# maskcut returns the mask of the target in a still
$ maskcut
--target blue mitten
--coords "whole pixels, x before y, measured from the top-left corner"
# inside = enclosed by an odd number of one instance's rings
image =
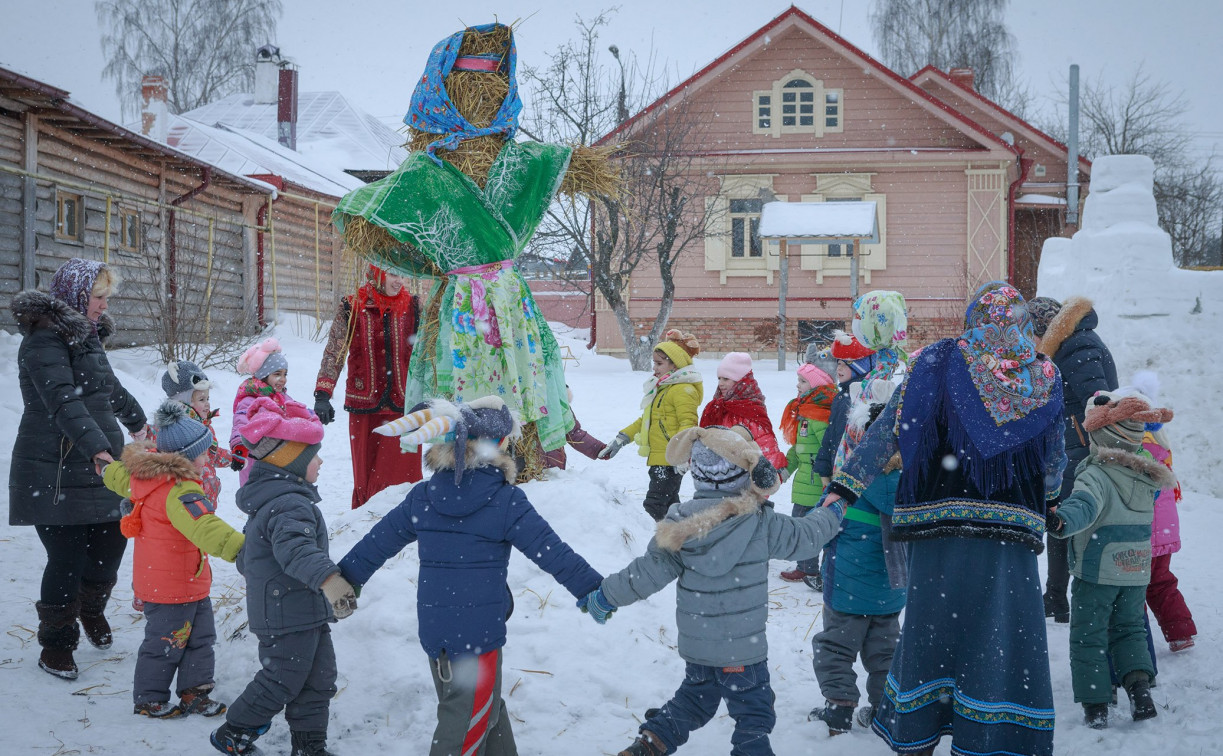
[[[608,618],[615,612],[616,608],[607,600],[600,587],[585,596],[577,601],[578,608],[584,613],[588,613],[600,625],[605,624]]]

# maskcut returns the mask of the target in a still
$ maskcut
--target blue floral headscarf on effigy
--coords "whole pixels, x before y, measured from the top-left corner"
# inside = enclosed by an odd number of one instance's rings
[[[466,32],[489,33],[504,25],[494,23],[467,28],[452,35],[438,43],[431,52],[423,74],[413,93],[409,109],[403,122],[410,127],[424,132],[447,136],[428,145],[425,151],[440,166],[442,161],[434,153],[439,149],[455,150],[462,141],[486,135],[504,134],[507,139],[513,139],[518,129],[518,117],[522,107],[516,80],[516,46],[511,32],[506,54],[499,61],[498,70],[508,75],[508,92],[498,112],[488,127],[478,128],[469,123],[459,112],[446,89],[445,80],[453,68]]]

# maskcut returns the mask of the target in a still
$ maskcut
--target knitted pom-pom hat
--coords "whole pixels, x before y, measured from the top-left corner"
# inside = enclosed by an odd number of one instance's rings
[[[194,460],[210,448],[212,441],[212,434],[205,425],[189,415],[187,406],[176,400],[166,399],[154,414],[154,424],[157,429],[156,440],[158,452],[178,453],[189,460]]]
[[[691,365],[695,356],[700,352],[700,344],[694,335],[675,329],[670,329],[664,335],[664,340],[655,346],[655,351],[659,351],[666,355],[677,368],[682,368]]]
[[[241,374],[248,374],[264,381],[270,374],[279,370],[288,370],[288,364],[278,340],[274,338],[268,338],[246,350],[237,361],[237,371]]]
[[[820,386],[831,386],[835,385],[835,380],[824,370],[814,364],[808,363],[801,366],[797,369],[797,374],[806,380],[813,389]]]

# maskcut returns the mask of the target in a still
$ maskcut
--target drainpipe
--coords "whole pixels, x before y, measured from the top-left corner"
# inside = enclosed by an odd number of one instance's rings
[[[1066,225],[1073,225],[1077,229],[1079,222],[1079,99],[1079,68],[1076,64],[1070,66],[1069,81],[1069,131],[1067,143],[1068,154],[1067,177],[1067,204]]]
[[[176,229],[176,213],[174,209],[205,191],[210,187],[212,178],[212,171],[210,167],[201,167],[201,183],[186,193],[169,201],[172,208],[168,211],[167,230],[168,237],[167,246],[167,274],[169,294],[172,300],[177,294],[176,270],[177,256]],[[171,307],[171,312],[175,311]]]
[[[1007,257],[1008,262],[1007,279],[1008,283],[1014,284],[1015,272],[1015,202],[1019,189],[1028,176],[1032,161],[1023,157],[1023,150],[1014,147],[1017,153],[1017,158],[1019,165],[1019,174],[1015,181],[1010,184],[1008,191],[1008,224]]]
[[[270,203],[266,202],[261,204],[256,215],[256,224],[258,228],[256,235],[256,298],[257,320],[260,329],[266,327],[264,304],[264,230]]]

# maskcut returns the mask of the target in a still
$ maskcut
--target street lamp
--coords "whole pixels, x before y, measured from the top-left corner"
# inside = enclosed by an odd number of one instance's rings
[[[608,47],[609,51],[616,60],[620,70],[620,83],[618,99],[618,125],[624,123],[628,117],[628,111],[626,101],[626,87],[624,67],[620,57],[620,52],[617,46],[613,44]]]

